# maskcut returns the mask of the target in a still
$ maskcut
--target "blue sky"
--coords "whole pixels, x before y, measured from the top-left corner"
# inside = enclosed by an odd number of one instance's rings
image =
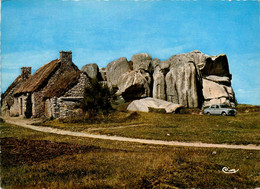
[[[145,52],[150,54],[154,58],[167,59],[175,54],[186,53],[197,49],[202,52],[209,55],[227,54],[229,62],[230,70],[233,76],[232,85],[239,103],[260,104],[260,35],[259,2],[255,0],[240,1],[226,0],[191,1],[135,0],[123,0],[119,1],[107,0],[93,1],[87,0],[2,0],[1,11],[1,49],[2,91],[4,91],[20,73],[20,66],[32,66],[33,72],[46,63],[59,57],[59,50],[73,50],[73,62],[80,68],[87,63],[97,63],[100,67],[104,67],[110,62],[120,57],[126,57],[130,60],[133,54]]]

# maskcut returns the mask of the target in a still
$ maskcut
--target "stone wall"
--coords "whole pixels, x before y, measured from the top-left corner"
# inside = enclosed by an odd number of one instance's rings
[[[30,96],[29,92],[28,94],[20,95],[22,96],[16,97],[14,98],[14,102],[10,109],[10,116],[25,116],[25,112],[31,111],[30,109],[31,107],[27,105],[31,103],[29,102],[28,101]]]
[[[89,80],[86,74],[81,72],[80,77],[77,84],[69,90],[63,95],[66,97],[83,97],[84,91],[85,86],[89,84]]]
[[[45,112],[45,106],[44,97],[44,93],[43,91],[33,92],[31,99],[32,101],[32,116],[35,117],[40,117],[44,116]]]
[[[47,117],[62,118],[72,116],[79,116],[83,115],[83,111],[80,107],[80,103],[83,97],[85,87],[90,84],[87,76],[85,73],[81,73],[77,84],[69,90],[61,97],[58,98],[56,97],[48,99],[45,102],[45,114]]]
[[[13,104],[10,108],[10,116],[19,116],[19,103],[18,98],[14,98],[13,100]]]

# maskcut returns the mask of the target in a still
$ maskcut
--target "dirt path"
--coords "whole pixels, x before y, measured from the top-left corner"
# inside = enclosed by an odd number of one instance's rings
[[[131,125],[121,126],[107,127],[93,128],[89,128],[88,131],[95,131],[108,129],[111,130],[123,128],[139,127],[144,126],[148,126],[151,124],[135,124]]]
[[[118,141],[133,142],[138,143],[149,144],[158,145],[179,146],[194,147],[215,148],[222,148],[235,149],[256,150],[260,150],[260,146],[252,145],[253,144],[247,145],[240,145],[218,144],[202,143],[198,142],[188,142],[168,141],[156,140],[140,139],[124,137],[117,136],[113,136],[101,135],[70,131],[64,130],[48,127],[37,126],[31,125],[33,123],[38,121],[36,120],[27,120],[16,118],[9,118],[4,120],[7,121],[5,122],[12,124],[18,125],[23,127],[42,132],[51,133],[62,135],[67,135],[71,136],[84,137],[99,139],[111,140]]]

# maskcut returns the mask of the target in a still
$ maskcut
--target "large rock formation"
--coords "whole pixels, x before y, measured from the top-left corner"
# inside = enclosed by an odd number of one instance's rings
[[[96,64],[90,64],[83,66],[81,70],[87,73],[90,78],[97,79],[102,82],[103,85],[107,84],[110,89],[117,91],[116,95],[121,95],[125,101],[129,101],[149,97],[164,100],[190,108],[194,108],[208,106],[214,103],[224,103],[231,106],[235,106],[236,104],[235,94],[231,86],[231,81],[232,77],[229,71],[228,60],[226,55],[210,56],[196,50],[188,53],[178,54],[171,57],[168,60],[162,61],[158,58],[152,59],[151,54],[143,53],[133,55],[130,61],[123,57],[109,63],[106,68],[99,69]]]
[[[118,59],[109,63],[107,66],[106,74],[108,85],[111,89],[114,88],[118,88],[118,83],[121,76],[125,73],[131,71],[131,68],[129,63],[125,57],[122,57]]]
[[[190,108],[198,107],[199,103],[198,95],[197,90],[198,90],[197,83],[197,76],[196,67],[195,67],[193,62],[178,62],[173,65],[168,73],[167,72],[166,79],[166,83],[167,91],[166,89],[167,96],[167,100],[176,104],[181,104],[186,107],[192,107]]]
[[[212,104],[226,104],[230,106],[235,106],[235,98],[233,90],[230,86],[220,84],[216,82],[208,80],[209,79],[203,79],[203,90],[204,102],[204,106],[209,106]]]
[[[131,71],[124,74],[120,77],[118,85],[119,90],[118,90],[117,94],[122,96],[126,101],[129,101],[146,97],[150,96],[150,87],[151,79],[149,73],[145,72],[142,70],[139,70],[135,71]]]
[[[162,70],[159,66],[159,65],[155,67],[153,75],[153,93],[152,93],[154,98],[165,100],[166,96],[165,89],[166,88],[165,85],[165,80],[164,75]]]
[[[150,55],[146,53],[141,53],[139,54],[135,54],[131,59],[131,60],[133,63],[133,70],[144,70],[148,72],[152,71],[151,70],[151,63],[152,59],[151,55]]]
[[[98,79],[99,71],[98,65],[94,63],[90,64],[88,64],[82,67],[81,70],[82,71],[86,73],[87,73],[88,76],[92,79]]]
[[[150,55],[145,53],[137,54],[134,55],[129,62],[124,57],[110,63],[107,67],[107,80],[111,87],[112,86],[119,89],[117,94],[122,95],[126,101],[147,97],[151,97],[164,100],[185,106],[191,108],[206,106],[210,105],[213,103],[226,103],[227,105],[234,106],[236,101],[234,93],[231,86],[231,75],[229,71],[228,61],[226,55],[208,56],[196,50],[189,53],[180,54],[172,56],[168,60],[162,61],[156,58],[152,59]]]
[[[161,109],[165,110],[166,113],[173,113],[177,111],[181,108],[182,108],[182,105],[176,104],[162,100],[154,98],[148,97],[143,99],[137,100],[135,100],[128,105],[127,110],[131,111],[135,111],[148,112],[152,109],[154,109],[161,110]]]

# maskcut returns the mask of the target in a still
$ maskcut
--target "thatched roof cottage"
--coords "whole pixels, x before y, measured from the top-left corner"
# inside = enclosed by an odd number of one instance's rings
[[[10,115],[10,109],[14,102],[14,94],[17,89],[31,76],[31,67],[22,67],[21,70],[21,75],[18,76],[14,81],[7,89],[3,94],[2,96],[1,109],[1,113],[5,115]]]
[[[72,61],[72,51],[60,51],[60,58],[52,61],[44,65],[40,68],[31,76],[25,81],[20,84],[16,89],[13,94],[13,103],[10,108],[10,116],[40,117],[54,117],[54,118],[78,115],[82,113],[79,107],[79,103],[83,96],[85,86],[89,83],[89,79],[86,73],[80,71],[76,65]]]

